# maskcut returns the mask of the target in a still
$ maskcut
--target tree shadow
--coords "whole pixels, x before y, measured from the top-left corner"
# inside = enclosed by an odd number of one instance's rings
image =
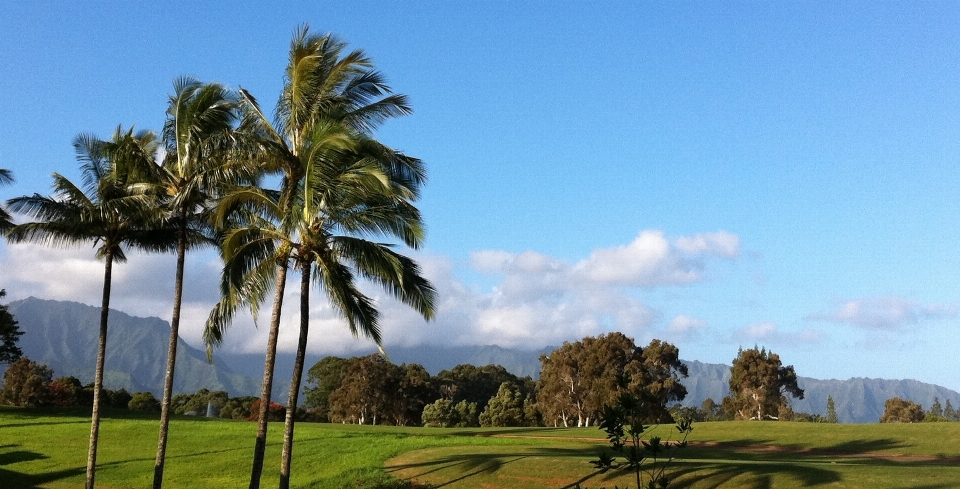
[[[890,438],[884,438],[882,439],[863,439],[846,441],[821,449],[825,452],[846,453],[858,454],[861,453],[873,453],[885,450],[907,448],[913,446],[902,441]]]
[[[465,480],[478,475],[494,473],[508,464],[532,457],[570,458],[582,461],[595,454],[595,448],[578,448],[538,447],[520,451],[489,453],[476,453],[454,454],[422,462],[385,466],[384,469],[391,474],[412,469],[419,469],[416,473],[404,475],[406,479],[419,478],[441,470],[458,467],[463,475],[435,485],[434,487],[442,487]]]
[[[86,467],[78,467],[37,474],[28,474],[8,469],[4,467],[19,463],[51,458],[41,453],[24,450],[15,450],[0,453],[0,487],[7,488],[37,489],[55,481],[84,474]],[[0,446],[0,448],[13,448],[20,445],[14,444]]]
[[[70,421],[48,422],[34,422],[12,423],[4,423],[1,428],[16,427],[44,426],[62,425],[67,424],[88,424],[91,422],[88,420],[79,420],[75,421]]]

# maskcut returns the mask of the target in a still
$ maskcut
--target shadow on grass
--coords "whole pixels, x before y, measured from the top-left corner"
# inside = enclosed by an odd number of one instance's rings
[[[391,474],[408,470],[416,470],[414,474],[404,477],[410,479],[422,477],[435,472],[456,467],[462,475],[435,485],[434,487],[442,487],[463,481],[479,475],[495,473],[506,465],[532,457],[567,458],[585,462],[589,457],[595,455],[596,450],[592,448],[573,448],[539,447],[521,451],[489,453],[477,453],[455,454],[417,463],[398,464],[385,467],[386,471]]]
[[[86,467],[79,467],[37,474],[27,474],[11,470],[3,467],[19,463],[50,458],[41,453],[23,450],[14,450],[0,453],[0,487],[10,488],[35,489],[52,482],[86,473]],[[4,445],[0,448],[11,448],[19,446],[15,444]]]
[[[86,471],[86,467],[77,467],[75,468],[61,470],[38,474],[25,474],[0,468],[0,481],[3,481],[3,488],[34,489],[38,489],[52,482],[72,477],[83,475]]]
[[[55,425],[76,424],[89,424],[91,421],[83,419],[85,420],[69,421],[43,422],[34,422],[12,423],[5,423],[0,425],[0,429],[5,428],[21,427],[40,426],[51,426]]]

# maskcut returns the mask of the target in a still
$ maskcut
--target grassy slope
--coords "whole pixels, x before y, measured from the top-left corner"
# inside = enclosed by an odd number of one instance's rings
[[[450,487],[566,487],[578,481],[593,488],[633,483],[631,479],[595,474],[587,461],[595,457],[603,435],[597,429],[510,429],[462,430],[299,424],[294,463],[293,486],[317,488],[356,487],[359,479],[366,488],[393,475]],[[960,487],[960,464],[945,464],[938,456],[960,457],[960,424],[878,425],[817,425],[794,423],[705,423],[697,425],[690,439],[698,444],[681,453],[685,459],[673,467],[679,487],[786,487],[913,487],[917,488]],[[89,427],[88,413],[82,410],[51,412],[0,407],[0,488],[82,488]],[[167,487],[231,488],[245,486],[256,426],[252,423],[177,417],[172,424],[165,483]],[[155,418],[118,411],[108,413],[102,425],[97,487],[110,488],[149,487],[151,479],[158,424]],[[263,488],[276,486],[282,424],[271,424]]]

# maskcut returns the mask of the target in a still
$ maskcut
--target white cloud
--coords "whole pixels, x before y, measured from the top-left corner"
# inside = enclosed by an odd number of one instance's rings
[[[585,260],[576,265],[576,270],[590,280],[601,283],[642,287],[650,287],[691,284],[703,280],[704,257],[715,256],[730,259],[739,255],[739,237],[726,232],[710,233],[678,238],[671,242],[659,230],[645,230],[634,241],[627,245],[596,250]]]
[[[803,329],[798,332],[789,332],[781,331],[777,324],[770,322],[758,322],[743,327],[736,331],[734,335],[736,340],[747,342],[759,342],[788,344],[811,343],[819,343],[822,339],[822,335],[819,331],[807,328]]]
[[[417,252],[413,256],[439,292],[435,320],[428,322],[372,284],[364,284],[364,291],[379,301],[382,335],[385,345],[446,344],[496,344],[506,347],[540,347],[617,330],[638,338],[658,320],[659,313],[637,298],[631,289],[691,284],[701,280],[708,257],[733,258],[739,251],[739,238],[723,231],[668,240],[661,231],[643,231],[628,245],[595,250],[589,257],[574,264],[534,251],[515,253],[497,250],[478,251],[471,254],[469,265],[476,271],[495,275],[496,285],[485,290],[477,290],[456,278],[456,265],[447,257]],[[31,295],[47,299],[76,301],[99,306],[104,264],[93,258],[93,249],[56,250],[33,245],[0,245],[0,266],[11,301]],[[168,321],[171,316],[175,257],[168,255],[131,255],[129,263],[115,265],[111,306],[137,316],[156,316]],[[203,324],[219,293],[219,259],[213,252],[189,254],[180,335],[194,346],[200,346]],[[355,340],[320,290],[314,289],[311,296],[310,351],[343,354],[371,346],[370,340]],[[226,333],[223,348],[238,351],[264,351],[272,302],[263,304],[258,326],[248,315],[239,315]],[[283,351],[294,351],[299,336],[298,275],[291,272],[286,290],[278,346]],[[691,335],[705,328],[697,319],[680,316],[671,321],[669,331]]]
[[[720,231],[712,233],[703,233],[688,237],[680,237],[675,240],[675,244],[678,249],[689,254],[714,254],[726,258],[735,258],[739,256],[740,250],[740,240],[738,236],[725,231]]]
[[[897,296],[883,296],[848,301],[841,304],[832,312],[810,314],[808,319],[829,321],[858,327],[871,330],[893,331],[902,329],[906,326],[929,320],[952,318],[958,315],[958,304],[935,304],[923,305],[915,301]]]
[[[675,333],[687,333],[705,329],[708,327],[708,322],[682,314],[673,318],[668,325],[668,331]]]

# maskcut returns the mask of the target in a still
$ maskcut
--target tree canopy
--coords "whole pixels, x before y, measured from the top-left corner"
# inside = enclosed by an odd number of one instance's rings
[[[787,394],[802,400],[805,392],[798,386],[796,374],[792,365],[783,366],[778,355],[763,348],[755,347],[747,350],[740,349],[731,368],[731,378],[729,382],[730,395],[723,400],[724,410],[734,413],[735,419],[752,420],[780,419],[780,413],[789,410]]]
[[[7,304],[0,304],[0,364],[10,364],[19,359],[22,355],[22,351],[17,345],[19,338],[24,333],[19,328],[17,322],[9,311]],[[0,289],[0,298],[6,297],[6,291],[3,289]]]

